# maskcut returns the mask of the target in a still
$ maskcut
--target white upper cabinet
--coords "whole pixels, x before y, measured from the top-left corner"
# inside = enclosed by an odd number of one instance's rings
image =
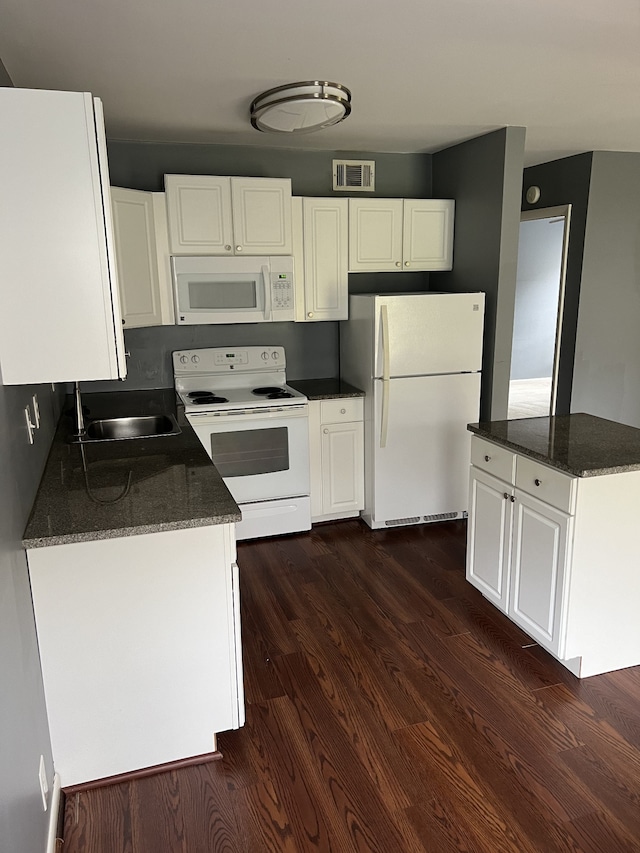
[[[294,253],[296,292],[296,319],[300,321],[346,320],[348,313],[348,200],[331,198],[297,198],[293,198],[294,231]]]
[[[0,211],[0,363],[4,385],[123,378],[126,371],[113,241],[106,146],[101,102],[87,93],[6,88],[0,88],[0,182],[2,197]]]
[[[292,251],[291,212],[291,179],[221,177],[217,176],[165,175],[170,252],[179,255],[290,255]]]
[[[454,200],[381,199],[349,199],[349,271],[423,271],[446,270],[452,268],[453,240]]]
[[[112,186],[111,193],[117,266],[123,324],[125,328],[154,326],[174,323],[174,316],[171,291],[165,200],[164,193],[152,193]]]

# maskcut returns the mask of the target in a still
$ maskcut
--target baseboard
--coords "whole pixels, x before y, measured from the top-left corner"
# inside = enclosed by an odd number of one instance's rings
[[[59,843],[62,837],[62,829],[64,817],[64,795],[61,794],[61,782],[59,774],[55,772],[54,777],[49,814],[49,818],[46,853],[55,853],[60,847]]]

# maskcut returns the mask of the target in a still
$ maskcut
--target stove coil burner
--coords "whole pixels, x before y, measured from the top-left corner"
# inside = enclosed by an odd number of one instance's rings
[[[191,392],[187,395],[191,403],[198,405],[208,404],[223,403],[228,402],[228,399],[214,394],[211,392]]]
[[[255,395],[268,395],[283,392],[283,389],[277,386],[264,386],[253,389],[252,392]]]
[[[294,395],[289,392],[283,390],[274,393],[270,393],[266,395],[268,399],[279,399],[292,398]]]

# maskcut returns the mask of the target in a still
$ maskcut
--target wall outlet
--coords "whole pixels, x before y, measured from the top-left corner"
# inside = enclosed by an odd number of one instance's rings
[[[48,801],[47,797],[49,789],[46,774],[44,758],[41,754],[40,758],[39,769],[39,779],[44,811],[47,811],[48,805]]]

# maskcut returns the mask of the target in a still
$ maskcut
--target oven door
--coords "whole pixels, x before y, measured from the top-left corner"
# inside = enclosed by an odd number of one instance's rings
[[[195,413],[186,416],[237,503],[242,503],[309,495],[310,487],[309,464],[308,405],[304,404],[276,407],[245,412]]]

